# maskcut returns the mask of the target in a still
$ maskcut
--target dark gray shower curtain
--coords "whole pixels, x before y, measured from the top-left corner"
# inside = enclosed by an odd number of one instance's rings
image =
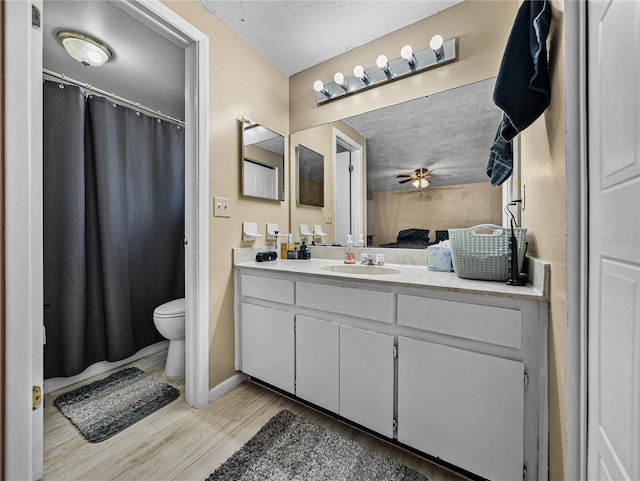
[[[184,130],[172,124],[148,117],[99,97],[85,99],[78,87],[66,86],[63,90],[54,82],[44,82],[44,281],[46,342],[45,349],[45,378],[76,375],[90,365],[101,360],[116,361],[130,356],[140,349],[162,339],[153,324],[153,311],[156,306],[173,299],[184,297]]]

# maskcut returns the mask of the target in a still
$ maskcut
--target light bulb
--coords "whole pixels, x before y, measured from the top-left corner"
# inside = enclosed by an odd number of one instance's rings
[[[370,78],[361,65],[357,65],[353,70],[353,74],[362,81],[365,85],[370,85],[368,84],[372,81],[371,80]]]
[[[443,45],[444,41],[442,35],[434,35],[430,41],[430,47],[434,52],[437,60],[439,61],[443,59],[444,53]]]
[[[417,61],[412,48],[410,45],[405,45],[401,50],[401,57],[405,59],[412,70],[413,69],[417,66]]]
[[[377,66],[384,72],[387,78],[387,79],[391,79],[393,77],[393,73],[388,63],[388,59],[385,55],[381,55],[377,58],[376,62]]]
[[[317,92],[321,92],[326,89],[325,88],[323,82],[319,80],[318,80],[314,82],[313,86],[315,91]]]
[[[440,35],[436,35],[431,38],[430,43],[430,48],[434,50],[436,50],[440,49],[443,45],[443,37]]]
[[[334,76],[334,82],[344,89],[345,91],[347,88],[347,84],[345,81],[344,75],[340,72],[337,72]]]
[[[409,45],[405,45],[401,50],[401,57],[408,61],[413,57],[413,50],[411,46]]]

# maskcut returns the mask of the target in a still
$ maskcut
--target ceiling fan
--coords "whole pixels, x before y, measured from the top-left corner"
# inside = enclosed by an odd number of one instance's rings
[[[430,183],[430,173],[433,172],[426,168],[420,168],[415,170],[413,174],[401,174],[396,176],[396,178],[404,179],[399,181],[400,184],[404,184],[412,181],[412,185],[417,188],[422,188],[427,187]]]

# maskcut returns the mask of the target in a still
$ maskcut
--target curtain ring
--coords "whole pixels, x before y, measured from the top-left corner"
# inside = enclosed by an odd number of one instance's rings
[[[59,86],[60,89],[64,89],[65,87],[66,86],[62,83],[60,83]]]

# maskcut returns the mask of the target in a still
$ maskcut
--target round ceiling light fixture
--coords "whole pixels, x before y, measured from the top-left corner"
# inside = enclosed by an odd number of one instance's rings
[[[71,57],[86,66],[101,66],[110,60],[113,56],[112,51],[103,43],[85,34],[70,30],[61,30],[56,33],[58,41]]]

